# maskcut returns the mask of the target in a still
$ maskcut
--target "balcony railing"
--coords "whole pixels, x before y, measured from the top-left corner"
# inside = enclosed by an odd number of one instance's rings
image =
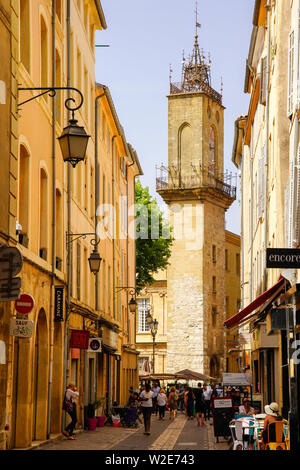
[[[187,189],[210,188],[214,189],[231,198],[236,198],[236,185],[231,184],[234,177],[231,173],[220,174],[216,175],[208,171],[204,168],[196,174],[192,173],[188,175],[183,176],[179,174],[173,168],[169,169],[165,166],[157,167],[160,172],[160,175],[156,177],[156,190],[181,189]]]

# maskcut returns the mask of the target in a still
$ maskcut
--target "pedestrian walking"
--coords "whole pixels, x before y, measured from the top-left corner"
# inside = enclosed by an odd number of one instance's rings
[[[186,397],[187,397],[186,406],[188,420],[192,420],[193,419],[194,403],[194,394],[191,388],[189,388]]]
[[[184,409],[184,401],[185,391],[184,386],[181,385],[180,389],[179,387],[178,402],[178,409],[181,411],[185,410]]]
[[[164,389],[161,389],[157,397],[157,403],[159,411],[159,420],[164,420],[166,404],[167,404],[168,400]]]
[[[154,412],[157,416],[158,411],[157,402],[157,397],[160,391],[160,389],[159,382],[155,381],[152,389],[153,393],[153,414]]]
[[[175,389],[175,387],[172,387],[168,399],[169,408],[170,412],[170,416],[169,419],[174,419],[176,418],[177,408],[177,395]]]
[[[74,434],[74,430],[77,422],[77,414],[76,405],[79,395],[76,386],[73,384],[69,384],[65,392],[63,403],[63,408],[69,415],[72,421],[66,427],[62,433],[71,440],[75,440]]]
[[[206,383],[203,386],[203,390],[205,406],[205,420],[209,420],[210,416],[210,406],[212,390],[210,386],[209,388]]]
[[[195,409],[196,413],[197,425],[200,426],[200,414],[201,416],[201,426],[205,426],[204,420],[205,412],[205,406],[203,390],[200,381],[198,384],[198,388],[196,389],[194,393],[195,399]]]
[[[153,405],[153,391],[151,391],[151,389],[150,384],[146,384],[145,389],[145,390],[141,392],[140,397],[142,407],[142,411],[144,420],[145,435],[150,435],[151,417]]]

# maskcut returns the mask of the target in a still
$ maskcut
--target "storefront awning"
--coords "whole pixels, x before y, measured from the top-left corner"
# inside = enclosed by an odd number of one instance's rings
[[[258,312],[252,313],[266,303],[269,305],[271,301],[272,301],[280,294],[282,290],[288,282],[284,277],[280,276],[279,280],[274,285],[259,296],[246,307],[228,319],[224,323],[225,327],[229,329],[233,328],[253,318]]]

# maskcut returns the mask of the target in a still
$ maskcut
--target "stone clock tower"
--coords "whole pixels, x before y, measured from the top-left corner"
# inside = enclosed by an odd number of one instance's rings
[[[170,92],[168,96],[168,167],[162,166],[157,177],[157,190],[169,207],[169,219],[175,239],[167,272],[168,317],[167,356],[167,371],[171,373],[184,369],[189,369],[220,378],[224,367],[224,330],[223,323],[225,319],[225,213],[235,199],[236,188],[231,185],[231,175],[224,172],[223,152],[224,110],[222,103],[222,96],[211,87],[210,65],[198,45],[197,22],[195,40],[192,54],[188,60],[183,59],[182,79],[180,83],[173,83],[170,77]]]

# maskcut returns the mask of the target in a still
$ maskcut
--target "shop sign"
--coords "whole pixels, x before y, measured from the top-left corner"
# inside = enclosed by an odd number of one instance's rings
[[[215,399],[214,402],[214,407],[217,408],[232,408],[232,400],[230,399]]]
[[[64,291],[63,287],[55,287],[55,304],[54,317],[54,321],[62,321],[64,320],[63,313],[63,291]]]
[[[84,349],[88,349],[89,343],[89,332],[85,330],[71,330],[70,347],[73,348]]]
[[[2,246],[0,249],[0,279],[10,279],[17,275],[21,271],[23,263],[22,253],[15,247],[6,246]]]
[[[33,322],[32,320],[11,318],[10,323],[10,335],[20,337],[24,337],[28,338],[32,337],[33,331]]]
[[[114,331],[104,326],[102,336],[103,340],[103,344],[104,344],[112,348],[117,350],[118,348],[118,334]]]
[[[102,342],[101,338],[90,338],[89,340],[89,344],[87,352],[102,352]]]
[[[275,268],[296,269],[300,269],[300,249],[284,248],[267,248],[267,262],[266,264],[267,268]]]
[[[223,379],[222,381],[224,385],[249,386],[252,382],[252,374],[250,373],[223,373]]]

